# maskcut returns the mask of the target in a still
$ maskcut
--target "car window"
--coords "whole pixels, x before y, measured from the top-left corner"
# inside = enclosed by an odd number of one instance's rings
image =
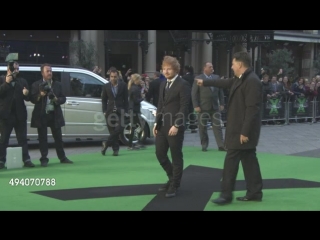
[[[93,98],[101,98],[102,86],[103,88],[104,83],[97,79],[89,75],[82,73],[70,73],[70,96],[75,96]]]

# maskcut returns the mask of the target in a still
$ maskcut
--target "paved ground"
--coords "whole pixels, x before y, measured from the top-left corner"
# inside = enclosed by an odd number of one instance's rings
[[[319,157],[320,159],[320,123],[316,123],[312,124],[308,123],[293,123],[289,125],[276,125],[262,126],[260,141],[257,149],[260,152],[265,152],[278,154],[302,156]],[[71,141],[65,141],[65,150],[67,155],[95,152],[100,152],[101,146],[101,141],[83,141],[79,142]],[[191,133],[187,130],[185,137],[184,146],[199,146],[199,151],[201,148],[198,133]],[[40,155],[37,142],[30,142],[30,155],[32,159],[39,159]],[[210,144],[208,150],[217,148],[217,147],[212,130],[208,129],[210,138]],[[50,144],[49,157],[56,157],[56,154],[52,144]],[[146,145],[154,145],[154,139],[149,139]],[[127,151],[125,146],[122,146],[120,151]],[[14,140],[11,142],[12,146],[16,145]]]

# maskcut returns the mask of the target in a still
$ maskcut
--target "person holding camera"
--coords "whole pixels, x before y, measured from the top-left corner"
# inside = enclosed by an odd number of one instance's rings
[[[39,146],[41,154],[40,163],[41,161],[41,166],[45,167],[48,165],[49,159],[47,158],[48,152],[47,127],[50,127],[54,140],[56,152],[59,159],[61,163],[74,163],[66,157],[63,146],[62,135],[61,127],[65,126],[65,123],[62,111],[60,106],[66,102],[66,98],[62,91],[62,87],[60,82],[52,80],[52,69],[51,65],[47,64],[43,64],[40,69],[43,79],[37,81],[32,84],[31,101],[34,105],[31,121],[31,127],[36,128],[38,132]]]
[[[123,131],[124,127],[124,123],[125,117],[128,117],[128,92],[127,85],[124,81],[119,81],[119,72],[115,69],[110,69],[110,81],[104,87],[102,91],[102,111],[104,114],[109,133],[110,134],[107,140],[102,142],[102,148],[101,152],[104,156],[108,147],[112,147],[113,151],[113,156],[118,156],[119,148],[119,134]]]
[[[6,151],[12,131],[14,128],[17,137],[18,145],[22,147],[22,158],[24,163],[24,167],[34,167],[35,165],[31,162],[29,154],[27,139],[27,111],[25,101],[29,101],[29,90],[28,84],[26,80],[18,77],[19,71],[19,62],[12,62],[8,67],[6,77],[5,75],[0,83],[0,131],[1,135],[0,140],[0,169],[3,169],[5,166],[7,152]]]

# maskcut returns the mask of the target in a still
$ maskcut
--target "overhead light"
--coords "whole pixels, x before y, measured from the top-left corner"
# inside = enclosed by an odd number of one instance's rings
[[[59,37],[57,34],[56,38],[58,39]]]
[[[4,32],[3,34],[4,38],[6,35]]]
[[[30,35],[31,39],[33,36],[31,33]]]

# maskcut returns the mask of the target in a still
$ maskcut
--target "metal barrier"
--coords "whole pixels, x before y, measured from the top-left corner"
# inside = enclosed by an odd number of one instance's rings
[[[304,97],[298,97],[291,101],[290,102],[290,98],[285,97],[275,98],[268,99],[266,103],[264,103],[261,112],[262,122],[268,122],[272,121],[276,122],[281,121],[285,125],[291,124],[290,122],[294,121],[298,122],[299,119],[311,119],[311,123],[315,123],[318,118],[320,121],[320,104],[318,100],[317,102],[316,96],[312,101],[308,101],[308,99]],[[227,124],[227,111],[228,109],[226,105],[225,108],[221,113],[221,120],[223,124]],[[212,124],[208,121],[208,127]]]
[[[283,120],[286,121],[287,109],[286,107],[287,99],[283,97],[279,97],[275,98],[272,98],[268,99],[264,104],[263,102],[263,106],[261,110],[262,112],[261,111],[262,122],[275,121],[279,121]]]

